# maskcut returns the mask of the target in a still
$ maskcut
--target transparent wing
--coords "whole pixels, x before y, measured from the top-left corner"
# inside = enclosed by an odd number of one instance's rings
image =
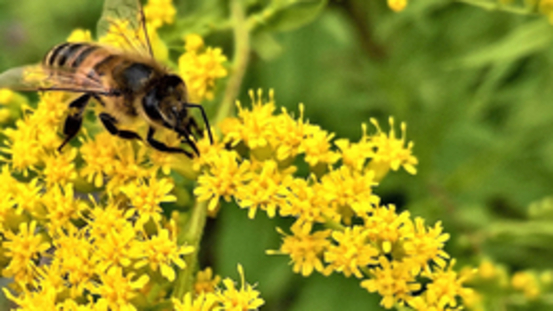
[[[140,0],[105,0],[102,16],[98,22],[97,29],[100,42],[117,47],[123,50],[132,51],[141,55],[153,58],[153,54],[146,26],[144,12]]]
[[[103,86],[101,82],[100,77],[95,74],[89,75],[70,69],[64,68],[51,68],[40,65],[30,65],[32,66],[17,67],[0,74],[0,88],[6,88],[18,91],[50,91],[85,92],[92,92],[102,95],[108,95],[113,94],[114,90],[110,90]]]

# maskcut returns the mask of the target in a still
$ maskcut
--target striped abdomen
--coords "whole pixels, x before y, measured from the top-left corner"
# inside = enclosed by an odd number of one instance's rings
[[[58,45],[51,49],[43,59],[43,65],[52,68],[68,68],[84,74],[90,77],[96,77],[103,76],[106,72],[112,68],[111,64],[122,61],[122,57],[119,55],[115,55],[106,49],[100,46],[87,43],[71,43],[67,42]]]

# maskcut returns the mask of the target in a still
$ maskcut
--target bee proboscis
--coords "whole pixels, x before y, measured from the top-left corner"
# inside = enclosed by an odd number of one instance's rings
[[[93,43],[77,43],[67,42],[56,45],[45,56],[41,64],[15,68],[0,74],[0,88],[8,88],[21,91],[65,91],[80,94],[68,104],[70,111],[63,128],[64,140],[57,150],[61,151],[64,145],[77,135],[82,125],[84,111],[90,101],[95,100],[104,107],[98,117],[106,129],[112,134],[125,139],[143,139],[140,135],[132,131],[119,129],[118,125],[140,117],[148,123],[147,142],[155,149],[166,152],[183,153],[192,159],[194,153],[199,156],[199,150],[191,136],[201,134],[200,128],[190,112],[192,108],[199,109],[212,144],[213,139],[206,113],[201,105],[189,103],[186,85],[178,75],[170,73],[166,68],[155,60],[145,24],[144,12],[140,0],[106,0],[101,18],[98,23],[98,36],[109,34],[119,36],[122,41],[127,43],[129,49],[125,50]],[[185,144],[189,145],[193,153],[183,149],[169,146],[154,138],[155,131],[161,128],[165,128],[176,132]]]

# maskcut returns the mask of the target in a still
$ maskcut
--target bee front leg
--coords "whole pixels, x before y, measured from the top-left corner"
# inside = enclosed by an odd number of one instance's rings
[[[135,139],[142,140],[142,138],[136,133],[131,131],[123,130],[119,130],[116,126],[117,120],[112,116],[106,113],[101,113],[100,112],[99,117],[103,124],[110,134],[126,139]]]
[[[203,133],[201,130],[201,129],[198,124],[194,118],[190,118],[186,126],[187,131],[192,134],[198,136],[203,137]]]
[[[192,158],[194,158],[192,154],[182,149],[173,147],[170,147],[163,143],[159,141],[154,139],[153,136],[155,132],[154,128],[150,127],[148,132],[147,139],[148,142],[153,148],[163,152],[178,153],[184,153],[187,157]]]
[[[71,110],[65,121],[63,132],[66,137],[62,143],[58,148],[58,152],[61,152],[62,148],[73,138],[77,135],[82,125],[83,113],[91,97],[91,94],[85,94],[80,96],[71,102],[69,106]]]

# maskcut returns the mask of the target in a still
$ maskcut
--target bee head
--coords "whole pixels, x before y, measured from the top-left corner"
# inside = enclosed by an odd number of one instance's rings
[[[186,87],[182,79],[176,75],[165,75],[153,84],[151,88],[143,99],[142,104],[145,112],[152,121],[160,123],[167,128],[175,130],[180,134],[183,134],[185,130],[183,127],[188,117],[187,110],[184,104],[187,102],[187,92]]]

